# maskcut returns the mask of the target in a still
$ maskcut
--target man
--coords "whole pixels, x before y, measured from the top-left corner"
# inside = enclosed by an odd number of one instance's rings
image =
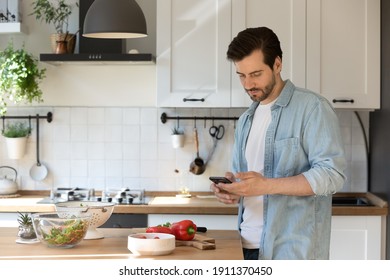
[[[233,152],[232,172],[225,173],[233,184],[212,184],[211,188],[222,203],[239,203],[239,229],[241,234],[245,259],[329,259],[331,220],[331,195],[340,190],[346,178],[344,174],[346,164],[337,116],[329,102],[319,95],[308,90],[298,88],[289,80],[283,81],[281,76],[282,64],[282,52],[278,38],[273,31],[265,27],[242,30],[228,47],[227,56],[234,64],[241,83],[253,102],[249,109],[240,117],[235,133]]]

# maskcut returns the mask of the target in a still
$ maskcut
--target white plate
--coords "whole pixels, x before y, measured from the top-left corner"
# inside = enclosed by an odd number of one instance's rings
[[[41,242],[36,238],[34,239],[24,239],[18,238],[17,240],[16,238],[16,243],[25,244],[32,244]]]

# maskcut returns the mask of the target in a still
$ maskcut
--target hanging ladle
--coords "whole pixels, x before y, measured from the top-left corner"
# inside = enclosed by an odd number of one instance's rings
[[[206,165],[204,161],[199,155],[199,143],[197,129],[195,124],[194,129],[194,140],[196,148],[196,157],[192,163],[191,161],[190,168],[190,172],[196,175],[200,175],[200,174],[204,173],[205,169],[206,169]]]
[[[37,124],[36,125],[36,142],[37,148],[36,146],[37,156],[37,163],[32,166],[30,170],[30,175],[33,180],[37,181],[41,181],[45,179],[47,177],[48,171],[45,165],[42,164],[39,159],[39,115],[37,115],[36,120]]]

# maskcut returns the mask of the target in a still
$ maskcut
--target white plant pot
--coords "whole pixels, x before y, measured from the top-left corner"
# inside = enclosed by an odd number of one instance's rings
[[[6,142],[8,154],[8,157],[11,159],[21,159],[25,155],[28,137],[12,138],[7,138],[6,136]]]
[[[175,135],[171,135],[172,145],[174,149],[179,148],[184,147],[184,142],[185,138],[184,134],[173,134]]]

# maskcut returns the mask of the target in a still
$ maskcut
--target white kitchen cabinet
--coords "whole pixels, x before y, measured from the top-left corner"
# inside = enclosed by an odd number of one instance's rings
[[[386,221],[384,216],[333,216],[332,219],[331,242],[330,247],[330,260],[376,260],[385,259],[385,239]]]
[[[231,0],[158,0],[157,5],[157,57],[156,61],[157,67],[157,104],[161,107],[230,107],[230,84],[231,66],[226,57],[226,51],[231,39]]]
[[[307,88],[320,93],[333,103],[335,108],[365,109],[380,109],[380,0],[312,0],[307,2]]]
[[[364,109],[377,109],[380,105],[380,0],[278,0],[274,1],[264,0],[232,0],[232,29],[233,37],[240,31],[248,27],[266,26],[274,30],[280,39],[283,52],[283,65],[282,78],[291,80],[297,86],[307,88],[321,94],[331,101],[335,108]],[[243,91],[238,79],[232,70],[232,107],[242,107],[250,102]]]

